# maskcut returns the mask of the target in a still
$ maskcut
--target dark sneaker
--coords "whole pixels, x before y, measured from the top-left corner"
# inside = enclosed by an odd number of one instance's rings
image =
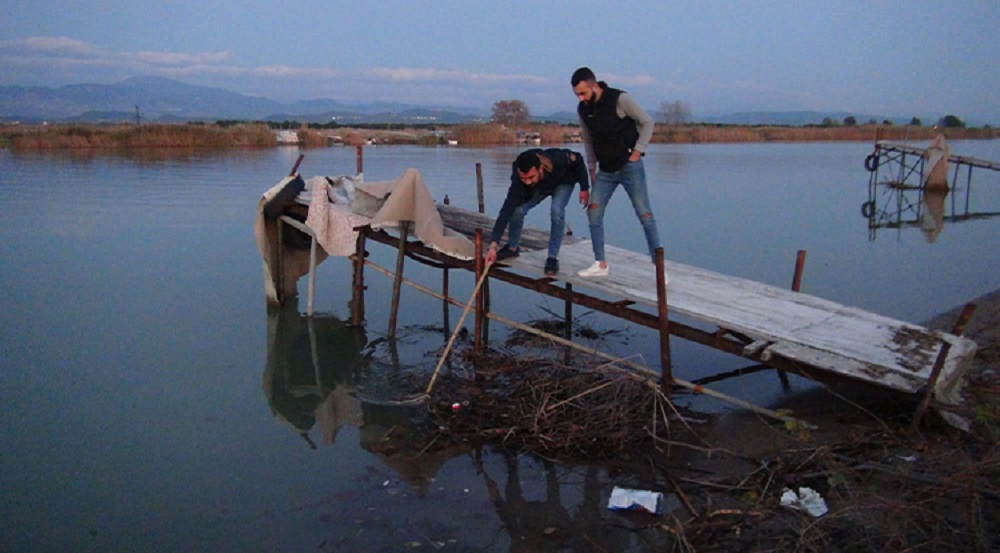
[[[545,265],[544,270],[545,275],[552,276],[556,275],[559,271],[559,267],[558,260],[552,257],[547,257]]]
[[[511,249],[508,245],[504,245],[497,253],[496,261],[501,261],[509,259],[519,257],[519,249]]]

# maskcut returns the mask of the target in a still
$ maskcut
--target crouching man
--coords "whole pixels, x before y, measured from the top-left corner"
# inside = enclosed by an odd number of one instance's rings
[[[576,184],[580,183],[579,202],[586,207],[589,202],[589,183],[588,172],[583,156],[576,152],[566,149],[551,148],[547,149],[532,149],[522,152],[513,163],[510,187],[491,234],[491,243],[485,257],[487,264],[516,257],[521,253],[519,244],[525,215],[533,208],[550,196],[552,197],[550,212],[551,220],[548,253],[544,269],[546,275],[555,275],[559,272],[558,257],[565,226],[565,208]],[[498,250],[499,243],[505,230],[509,230],[507,244]]]

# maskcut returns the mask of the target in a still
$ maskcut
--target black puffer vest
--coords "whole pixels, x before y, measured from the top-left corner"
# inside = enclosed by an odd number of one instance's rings
[[[592,140],[593,149],[601,171],[614,172],[625,166],[638,139],[639,135],[635,121],[628,117],[620,118],[617,113],[618,98],[624,91],[609,87],[603,81],[598,83],[603,92],[595,107],[582,102],[578,106],[578,114],[588,129]]]

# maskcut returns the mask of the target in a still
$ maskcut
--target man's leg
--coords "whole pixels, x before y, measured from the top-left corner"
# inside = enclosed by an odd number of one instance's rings
[[[565,210],[574,189],[574,185],[570,184],[565,184],[556,187],[553,191],[550,212],[550,238],[548,246],[548,257],[554,258],[558,258],[562,238],[565,231]]]
[[[637,217],[643,228],[650,255],[655,257],[655,251],[660,245],[660,241],[656,223],[648,195],[644,166],[641,158],[638,162],[629,162],[622,171],[622,185],[629,197]]]
[[[523,224],[526,210],[524,203],[514,209],[511,215],[508,226],[508,235],[507,244],[511,250],[518,250],[521,233],[523,228]]]
[[[603,222],[606,207],[617,184],[617,172],[613,173],[598,171],[590,193],[590,201],[587,212],[593,249],[596,261],[605,263],[605,242]]]
[[[515,208],[511,216],[508,228],[508,238],[507,243],[511,250],[519,251],[519,244],[525,218],[527,214],[531,209],[539,204],[545,198],[537,194],[533,194],[525,203]]]

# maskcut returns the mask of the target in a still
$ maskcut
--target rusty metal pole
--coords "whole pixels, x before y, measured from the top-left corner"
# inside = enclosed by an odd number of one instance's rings
[[[356,149],[356,174],[363,174],[363,145],[358,145]]]
[[[482,342],[483,312],[482,289],[476,290],[475,301],[474,332],[474,355],[480,355],[482,347]],[[484,270],[482,253],[483,233],[481,228],[475,229],[475,258],[474,263],[475,281],[479,282]]]
[[[666,274],[664,264],[664,249],[660,247],[655,250],[656,282],[658,313],[658,320],[660,345],[661,377],[660,386],[665,395],[670,396],[670,388],[673,382],[670,349],[669,317],[668,313],[666,283]]]
[[[449,299],[449,287],[450,274],[448,266],[446,264],[443,268],[442,287],[442,295],[444,299],[442,303],[443,309],[443,329],[446,342],[448,338],[448,329],[451,328],[450,322]]]
[[[389,322],[388,333],[388,338],[394,338],[395,336],[401,284],[403,276],[403,266],[406,250],[406,243],[411,222],[402,220],[400,227],[399,243],[397,257],[393,287],[393,292]]]
[[[804,269],[804,265],[806,257],[806,250],[798,250],[791,288],[793,292],[800,292],[801,286],[802,276]],[[786,390],[790,388],[790,383],[786,372],[776,368],[777,373],[782,386]]]
[[[482,168],[481,163],[477,162],[476,165],[476,179],[477,189],[478,209],[479,213],[485,213]]]
[[[806,250],[800,250],[797,252],[797,256],[792,285],[792,290],[796,292],[800,292],[802,276],[806,255]]]
[[[573,289],[571,283],[567,282],[565,285],[566,293],[567,293],[564,305],[564,338],[568,340],[572,338],[572,325]]]
[[[914,415],[913,426],[914,430],[919,430],[920,425],[932,398],[935,386],[945,363],[951,347],[951,342],[943,341],[925,388],[923,397]],[[952,333],[956,336],[960,336],[964,334],[967,324],[971,319],[976,309],[976,305],[972,303],[968,303],[964,307],[952,329]]]
[[[367,226],[360,229],[356,241],[356,249],[352,260],[354,267],[352,298],[352,326],[359,326],[364,318],[364,291],[365,287],[363,273],[365,262],[366,250],[365,252],[367,232],[370,227]]]

